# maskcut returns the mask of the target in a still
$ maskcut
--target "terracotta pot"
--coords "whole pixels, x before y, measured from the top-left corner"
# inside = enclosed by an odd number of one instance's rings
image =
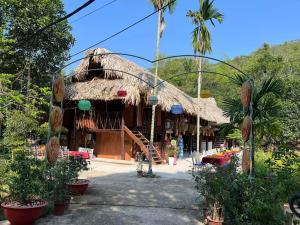
[[[43,212],[43,208],[49,203],[45,201],[44,201],[40,204],[41,205],[29,207],[31,206],[26,207],[12,206],[8,205],[10,204],[2,203],[1,206],[4,210],[4,214],[7,219],[10,223],[12,225],[32,225],[38,219],[39,219]]]
[[[68,183],[67,186],[70,192],[70,194],[75,195],[83,195],[86,191],[88,187],[89,181],[90,180],[82,179],[78,179],[78,183]]]
[[[59,216],[63,215],[66,208],[67,202],[54,202],[54,210],[53,214],[57,216]]]
[[[224,221],[222,220],[213,220],[211,217],[207,216],[208,224],[209,225],[222,225]]]

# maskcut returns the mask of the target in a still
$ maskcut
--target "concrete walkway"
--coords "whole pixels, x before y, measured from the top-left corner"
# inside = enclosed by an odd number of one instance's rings
[[[91,183],[86,195],[74,198],[69,210],[62,216],[49,216],[39,220],[38,225],[62,225],[66,224],[79,225],[87,224],[92,225],[125,225],[129,224],[148,225],[193,225],[203,224],[199,222],[201,211],[198,209],[196,201],[197,195],[193,187],[192,177],[189,171],[191,168],[191,163],[185,160],[180,160],[177,166],[172,167],[167,165],[154,166],[153,170],[160,178],[138,178],[136,175],[136,165],[128,165],[105,162],[92,162],[91,166],[91,170],[83,174],[82,177],[91,179]]]

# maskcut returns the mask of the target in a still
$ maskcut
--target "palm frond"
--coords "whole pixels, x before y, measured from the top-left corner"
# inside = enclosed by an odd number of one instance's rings
[[[196,54],[197,51],[200,51],[199,36],[199,27],[197,27],[193,30],[192,35],[192,42],[193,48]]]
[[[223,14],[222,14],[213,6],[214,0],[200,0],[200,10],[198,11],[193,11],[189,10],[186,16],[189,17],[199,30],[200,27],[200,38],[198,46],[194,44],[194,34],[193,37],[193,47],[198,47],[193,49],[197,52],[198,50],[201,54],[205,54],[206,52],[210,52],[212,51],[211,44],[211,38],[210,33],[208,29],[205,24],[209,20],[214,27],[215,25],[214,20],[216,20],[220,23],[223,22]]]
[[[202,43],[201,44],[200,42],[200,53],[202,54],[206,54],[208,52],[209,54],[212,50],[211,45],[211,38],[210,33],[208,29],[203,22],[200,27],[200,38],[202,41]],[[201,45],[202,44],[202,46]]]
[[[238,74],[233,77],[232,78],[233,83],[235,83],[237,85],[242,86],[244,82],[245,82],[250,79],[250,77],[242,74]]]
[[[157,10],[167,5],[169,5],[162,11],[166,11],[164,10],[168,9],[171,15],[174,11],[176,6],[177,0],[149,0],[149,2],[152,6],[153,4],[154,9]]]
[[[228,117],[230,117],[230,121],[234,124],[235,123],[239,123],[242,121],[243,115],[243,108],[241,102],[239,98],[235,99],[231,98],[229,99],[225,99],[223,102],[223,107],[224,115]]]
[[[269,79],[264,80],[259,90],[255,96],[254,101],[257,102],[264,96],[268,94],[280,95],[282,88],[282,84],[280,80],[279,79],[272,76],[273,77],[267,78]]]

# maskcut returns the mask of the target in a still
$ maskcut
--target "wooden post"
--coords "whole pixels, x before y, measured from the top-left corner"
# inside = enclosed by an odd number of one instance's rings
[[[125,160],[125,145],[124,130],[124,125],[125,127],[124,120],[124,109],[122,115],[121,131],[121,159],[124,160]]]
[[[161,110],[161,149],[160,147],[161,152],[160,153],[162,157],[164,155],[162,154],[165,149],[165,141],[166,129],[165,125],[166,121],[166,112]]]

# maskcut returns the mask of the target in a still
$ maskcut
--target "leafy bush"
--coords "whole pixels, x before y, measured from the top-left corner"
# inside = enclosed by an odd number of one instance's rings
[[[50,168],[47,169],[48,186],[49,190],[51,196],[54,201],[63,202],[69,197],[69,193],[67,189],[66,184],[70,181],[69,170],[69,161],[65,159],[59,159],[53,166],[51,165],[50,164]]]
[[[46,184],[44,174],[45,163],[42,161],[29,156],[27,150],[22,149],[16,149],[13,154],[13,158],[9,161],[5,178],[5,185],[7,186],[8,194],[8,201],[13,201],[23,205],[24,204],[32,204],[38,200],[44,197],[46,193]]]
[[[216,202],[223,207],[224,215],[224,224],[255,225],[278,225],[285,224],[286,219],[283,212],[283,204],[287,202],[292,193],[300,188],[299,183],[299,179],[296,172],[282,176],[282,173],[277,173],[272,176],[269,173],[270,169],[261,169],[254,178],[250,179],[247,174],[237,172],[238,164],[236,160],[232,160],[230,164],[224,167],[220,167],[216,168],[216,171],[207,170],[195,176],[196,187],[201,196],[205,198],[207,206],[211,209]]]
[[[87,171],[88,169],[88,163],[85,159],[80,156],[78,157],[70,157],[69,160],[69,170],[68,175],[70,180],[75,179],[73,180],[77,180],[79,176],[79,173],[83,171]]]

